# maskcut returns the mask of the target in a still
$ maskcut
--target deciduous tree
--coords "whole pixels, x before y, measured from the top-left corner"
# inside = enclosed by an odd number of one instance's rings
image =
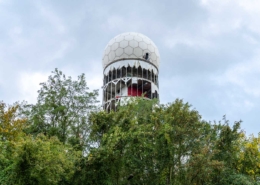
[[[57,69],[55,69],[49,77],[47,82],[41,83],[41,88],[38,92],[38,100],[36,105],[31,105],[31,110],[28,115],[31,126],[29,132],[34,134],[43,133],[49,136],[57,136],[62,143],[70,142],[71,144],[80,146],[82,150],[82,147],[87,143],[85,143],[88,133],[88,119],[89,113],[97,108],[96,106],[98,93],[98,90],[90,91],[87,85],[84,74],[78,76],[78,80],[73,81],[71,77],[66,77],[62,72]]]

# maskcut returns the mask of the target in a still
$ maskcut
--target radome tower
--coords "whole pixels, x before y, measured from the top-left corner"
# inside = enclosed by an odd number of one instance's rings
[[[103,76],[104,74],[103,83],[103,108],[108,111],[112,110],[116,110],[117,103],[120,101],[124,101],[130,97],[143,96],[148,99],[159,98],[159,83],[158,79],[160,59],[159,52],[156,46],[151,39],[140,33],[128,32],[119,35],[110,40],[105,49],[103,57]]]

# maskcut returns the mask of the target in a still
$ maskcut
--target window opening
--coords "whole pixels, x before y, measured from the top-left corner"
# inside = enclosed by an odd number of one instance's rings
[[[149,58],[149,53],[145,53],[144,58],[146,60],[150,59]]]

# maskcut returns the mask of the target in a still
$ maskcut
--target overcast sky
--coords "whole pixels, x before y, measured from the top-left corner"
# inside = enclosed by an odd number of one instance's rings
[[[65,0],[55,1],[47,0],[43,1],[27,0],[20,1],[6,0],[0,0],[0,99],[9,104],[19,101],[25,100],[31,103],[35,103],[37,98],[37,91],[40,87],[38,83],[47,81],[47,78],[56,67],[61,70],[68,76],[72,76],[76,81],[76,77],[82,73],[86,74],[88,85],[91,89],[101,89],[102,83],[102,56],[104,48],[110,39],[123,32],[139,32],[151,38],[159,49],[161,59],[159,79],[160,83],[160,97],[161,103],[173,102],[177,97],[191,104],[198,111],[206,121],[221,120],[224,114],[232,125],[233,121],[243,120],[242,127],[248,135],[252,133],[257,134],[260,130],[260,0],[166,0],[162,1],[148,0],[114,1],[82,0],[73,1]]]

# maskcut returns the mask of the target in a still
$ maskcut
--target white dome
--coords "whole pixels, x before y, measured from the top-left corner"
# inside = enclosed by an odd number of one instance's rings
[[[110,40],[105,49],[102,60],[103,62],[103,68],[105,69],[109,64],[119,60],[122,59],[122,60],[129,59],[137,59],[144,60],[143,56],[147,53],[149,54],[149,58],[148,61],[155,65],[158,69],[159,67],[160,59],[159,52],[156,46],[151,39],[142,34],[138,33],[131,32],[127,32],[119,35]]]

